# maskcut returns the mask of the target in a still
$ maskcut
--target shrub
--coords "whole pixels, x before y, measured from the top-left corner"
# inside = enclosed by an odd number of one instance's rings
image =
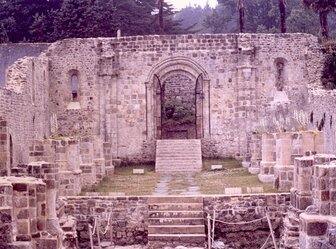
[[[335,89],[336,87],[336,53],[334,52],[326,56],[323,70],[322,73],[321,82],[322,80],[322,85],[327,89]]]

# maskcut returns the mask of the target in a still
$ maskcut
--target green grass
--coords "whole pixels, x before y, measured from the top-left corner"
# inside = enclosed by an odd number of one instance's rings
[[[267,193],[278,192],[273,189],[272,184],[267,184],[261,183],[256,175],[251,175],[246,168],[241,167],[241,162],[234,159],[218,159],[214,160],[203,160],[203,171],[195,174],[195,180],[200,188],[201,194],[225,194],[225,188],[241,187],[243,193],[246,193],[246,187],[263,187],[264,192]],[[139,196],[144,195],[150,195],[154,192],[156,185],[160,180],[160,174],[155,172],[155,166],[152,164],[150,165],[124,166],[115,168],[115,173],[113,176],[107,177],[97,186],[82,192],[83,195],[86,192],[98,192],[102,195],[112,192],[123,193],[128,196],[133,195]],[[188,183],[183,175],[179,174],[174,174],[171,181],[168,186],[169,188],[169,192],[174,192],[177,190],[188,188]],[[135,168],[145,168],[145,175],[133,175],[132,173]],[[211,171],[211,165],[223,165],[224,170],[216,171]]]
[[[113,176],[107,177],[96,187],[88,191],[83,192],[98,192],[102,194],[113,192],[123,193],[128,196],[135,195],[137,196],[142,195],[151,195],[154,190],[156,185],[160,178],[160,174],[155,173],[155,165],[139,165],[135,166],[131,166],[115,167],[115,173]],[[145,168],[145,175],[133,175],[132,173],[135,168]]]
[[[203,172],[196,174],[196,180],[200,188],[202,194],[225,194],[225,188],[230,188],[241,187],[243,193],[247,193],[246,188],[249,187],[263,187],[264,193],[278,192],[274,190],[272,184],[266,184],[259,181],[257,175],[253,175],[249,173],[247,169],[243,168],[240,161],[233,159],[218,159],[214,160],[203,160]],[[223,165],[223,170],[217,171],[211,171],[211,165]]]

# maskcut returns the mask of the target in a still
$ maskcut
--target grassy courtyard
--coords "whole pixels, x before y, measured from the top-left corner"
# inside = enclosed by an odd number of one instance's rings
[[[265,192],[277,192],[273,189],[271,184],[264,184],[259,181],[257,175],[251,175],[246,168],[241,167],[241,162],[233,159],[219,159],[217,160],[203,160],[203,171],[193,175],[195,183],[198,185],[200,194],[225,194],[225,188],[242,188],[242,193],[247,193],[247,187],[253,187],[261,189]],[[137,165],[135,166],[129,166],[117,167],[113,176],[106,178],[96,187],[89,190],[83,191],[82,195],[86,192],[98,192],[102,195],[109,193],[132,195],[151,195],[155,190],[155,188],[160,181],[161,174],[155,172],[155,165]],[[184,174],[173,174],[167,188],[173,192],[177,189],[186,188],[188,184],[184,179]],[[145,169],[145,175],[133,175],[132,173],[134,168],[141,168]],[[223,165],[223,170],[211,171],[211,165]]]

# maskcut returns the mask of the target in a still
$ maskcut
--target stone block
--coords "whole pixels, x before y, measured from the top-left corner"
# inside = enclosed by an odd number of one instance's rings
[[[27,184],[23,183],[13,183],[13,190],[15,191],[22,192],[26,192],[28,188]]]
[[[296,208],[298,208],[300,210],[305,210],[308,206],[312,205],[313,200],[311,196],[303,196],[297,195],[296,198]]]
[[[29,234],[29,221],[25,220],[21,220],[19,221],[18,219],[17,224],[17,228],[18,234],[22,235],[26,235]]]
[[[58,241],[55,237],[55,239],[50,239],[44,238],[46,239],[37,239],[36,242],[36,249],[57,248],[58,248]]]
[[[143,169],[133,169],[133,174],[137,175],[141,175],[145,174],[145,170]]]
[[[242,194],[242,188],[238,188],[240,187],[236,188],[225,188],[225,194],[229,195]]]
[[[9,208],[0,208],[0,224],[11,223],[12,221],[12,210]]]
[[[264,191],[263,187],[247,187],[247,193],[263,193]]]
[[[328,230],[328,224],[327,222],[313,221],[307,221],[306,227],[307,231],[306,232],[308,236],[321,236],[326,235],[326,234]]]
[[[223,165],[211,165],[211,170],[223,170]]]

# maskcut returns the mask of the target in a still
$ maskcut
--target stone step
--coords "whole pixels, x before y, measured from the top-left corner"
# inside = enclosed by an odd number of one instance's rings
[[[162,224],[169,225],[203,225],[204,223],[204,218],[149,218],[149,224],[152,225],[164,225]]]
[[[199,196],[150,196],[152,197],[148,197],[148,204],[168,203],[175,203],[173,204],[180,203],[202,203],[203,205],[203,197]]]
[[[149,211],[149,218],[203,218],[203,211]]]
[[[165,140],[157,140],[159,144],[163,145],[178,144],[199,144],[202,142],[198,139],[174,139],[176,140],[172,139],[165,139],[167,140],[163,139]]]
[[[165,156],[165,157],[161,155],[156,157],[156,160],[174,161],[180,160],[181,161],[185,160],[186,161],[190,160],[194,160],[198,162],[202,162],[202,159],[197,156],[191,157],[193,156],[188,156],[184,154],[179,156],[174,155],[174,158],[171,158],[169,153],[169,155]]]
[[[165,172],[186,172],[184,171],[200,172],[202,169],[202,160],[201,145],[201,141],[195,139],[193,140],[157,140],[156,153],[156,171],[164,173]]]
[[[156,204],[150,204],[149,207],[149,211],[191,211],[203,211],[203,203],[158,203]]]
[[[170,164],[172,165],[165,165],[159,168],[159,170],[157,172],[167,171],[167,173],[180,173],[181,171],[184,172],[188,172],[190,170],[198,170],[198,168],[195,163],[191,165],[189,164],[180,164],[174,165]],[[158,165],[162,165],[164,164],[160,164]],[[178,171],[175,170],[178,169]]]
[[[148,233],[151,234],[201,234],[205,232],[205,226],[203,225],[149,225],[148,228]]]
[[[169,242],[192,243],[194,244],[197,243],[204,243],[205,241],[205,234],[203,233],[201,234],[148,234],[148,237],[149,241]]]
[[[197,173],[201,170],[190,168],[182,168],[180,169],[179,169],[178,173],[181,174]],[[157,170],[156,172],[166,174],[175,174],[178,172],[174,169],[159,169],[161,170]]]
[[[175,166],[175,167],[179,165],[180,166],[193,166],[198,167],[201,163],[202,162],[198,163],[196,162],[198,161],[189,160],[191,161],[175,161],[177,162],[171,161],[163,161],[157,162],[157,165],[164,166],[171,166],[171,165]]]

